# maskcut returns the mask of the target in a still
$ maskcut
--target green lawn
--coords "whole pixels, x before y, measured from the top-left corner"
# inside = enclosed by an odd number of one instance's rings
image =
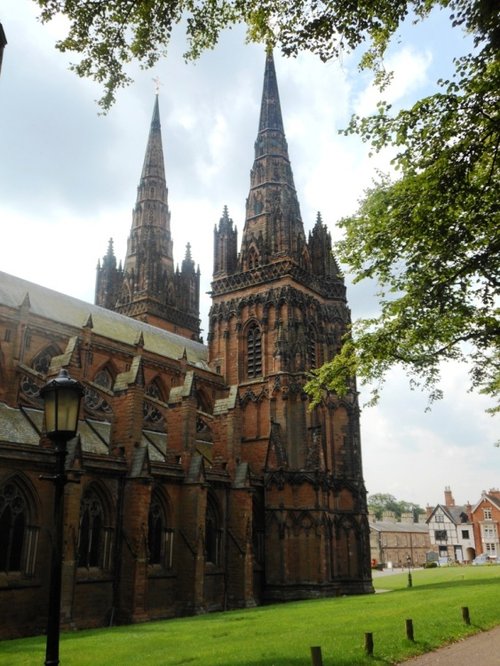
[[[407,574],[393,574],[373,579],[376,589],[388,591],[382,594],[300,602],[115,628],[62,634],[60,649],[61,666],[92,664],[106,666],[137,664],[144,666],[191,664],[195,666],[290,666],[311,664],[310,646],[321,646],[324,666],[360,666],[364,664],[392,664],[479,631],[488,629],[500,624],[500,566],[456,567],[413,571],[413,588],[407,588]],[[12,666],[44,663],[45,637],[0,642],[0,663]],[[370,658],[364,655],[364,632],[372,632],[374,639],[374,656]],[[406,640],[405,619],[413,619],[415,642]],[[464,625],[461,610],[462,606],[470,607],[471,626]]]

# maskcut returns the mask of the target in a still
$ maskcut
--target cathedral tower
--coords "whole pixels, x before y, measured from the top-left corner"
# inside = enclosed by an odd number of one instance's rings
[[[127,244],[127,254],[123,268],[117,267],[111,242],[102,264],[98,264],[96,286],[96,304],[195,340],[199,340],[200,334],[199,305],[200,275],[193,262],[189,245],[180,270],[174,269],[173,248],[165,173],[158,99],[158,94],[155,101],[148,141],[134,209],[131,229]]]
[[[209,328],[209,356],[211,364],[237,393],[243,434],[241,452],[263,484],[261,502],[265,527],[265,569],[262,573],[264,599],[273,600],[372,591],[369,558],[369,536],[359,437],[359,412],[355,387],[344,400],[328,394],[321,405],[311,411],[304,388],[309,372],[337,354],[350,322],[344,281],[332,252],[331,237],[320,215],[306,240],[285,137],[273,55],[267,52],[260,116],[240,249],[237,253],[236,230],[226,208],[215,232],[214,268]]]

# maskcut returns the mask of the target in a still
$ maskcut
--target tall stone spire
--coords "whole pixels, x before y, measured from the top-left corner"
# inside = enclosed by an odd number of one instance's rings
[[[309,261],[298,199],[296,193],[283,124],[276,74],[272,52],[266,53],[266,61],[258,133],[255,145],[255,158],[251,173],[250,193],[247,200],[246,217],[243,233],[239,267],[243,270],[253,269],[256,265],[266,264],[288,258],[305,269],[309,269]]]
[[[272,51],[269,50],[266,55],[266,59],[261,107],[259,123],[259,132],[263,132],[267,130],[276,130],[284,134],[284,129],[283,125],[277,80]]]
[[[163,273],[174,274],[173,247],[170,228],[170,211],[168,205],[168,191],[166,183],[158,99],[158,94],[155,101],[143,166],[136,199],[130,236],[128,240],[127,253],[124,267],[125,273],[134,272],[142,290],[150,288],[157,289],[156,280],[160,279]]]
[[[133,213],[131,229],[127,244],[127,253],[123,267],[122,282],[114,307],[110,307],[109,300],[101,302],[96,296],[96,303],[130,316],[193,339],[199,339],[199,273],[191,270],[180,280],[178,272],[174,269],[173,248],[170,223],[171,215],[168,204],[168,189],[166,183],[158,97],[157,93],[155,100],[144,160]],[[186,305],[185,290],[188,286],[192,296]],[[100,292],[106,292],[101,283]]]
[[[231,388],[225,408],[234,413],[227,437],[234,438],[234,451],[238,451],[265,488],[262,501],[265,508],[266,600],[282,601],[293,598],[307,598],[314,594],[335,594],[345,582],[356,593],[372,591],[369,564],[369,529],[366,517],[366,493],[362,478],[358,407],[355,387],[343,398],[325,392],[320,406],[309,408],[304,388],[312,371],[337,355],[351,323],[344,282],[332,253],[332,238],[320,215],[306,240],[288,153],[272,52],[267,52],[260,115],[240,253],[236,250],[236,230],[226,208],[214,232],[214,271],[211,285],[212,305],[209,316],[209,363]],[[297,548],[303,553],[304,569],[297,561]],[[311,525],[319,526],[311,542]],[[294,525],[293,530],[283,530],[283,525]],[[294,572],[288,579],[282,571]]]

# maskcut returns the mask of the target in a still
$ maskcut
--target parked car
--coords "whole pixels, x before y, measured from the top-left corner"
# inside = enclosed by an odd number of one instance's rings
[[[500,563],[500,556],[490,556],[485,553],[482,553],[472,560],[472,564],[475,565],[496,564]]]

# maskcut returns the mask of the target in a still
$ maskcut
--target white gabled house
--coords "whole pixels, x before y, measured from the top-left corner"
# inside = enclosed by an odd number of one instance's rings
[[[439,504],[433,508],[428,508],[428,515],[427,522],[432,550],[438,553],[439,558],[446,558],[452,562],[471,562],[476,554],[475,539],[470,504],[460,506],[455,504],[450,488],[448,486],[445,490],[445,504]]]

